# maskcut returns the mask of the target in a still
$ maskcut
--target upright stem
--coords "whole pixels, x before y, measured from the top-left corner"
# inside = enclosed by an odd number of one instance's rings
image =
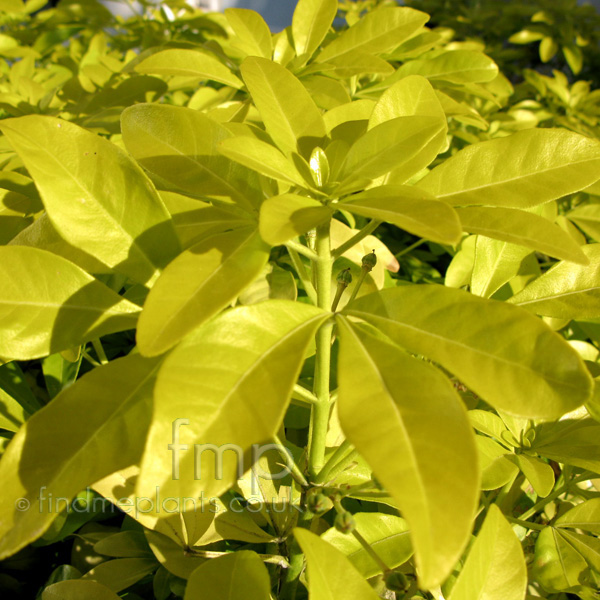
[[[314,393],[317,398],[317,402],[313,407],[312,414],[309,453],[309,471],[311,476],[315,476],[323,467],[325,460],[326,437],[329,417],[329,410],[331,347],[331,342],[333,322],[328,321],[317,331],[316,344],[316,362],[314,388]],[[330,239],[330,224],[328,223],[317,228],[316,246],[317,258],[316,264],[317,286],[317,305],[324,310],[329,311],[331,306],[331,285],[333,258],[331,254]]]

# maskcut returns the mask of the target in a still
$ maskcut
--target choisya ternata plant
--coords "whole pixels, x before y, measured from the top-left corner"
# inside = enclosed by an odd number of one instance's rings
[[[130,69],[165,77],[172,88],[186,87],[183,76],[220,83],[207,89],[224,101],[205,110],[170,104],[136,104],[122,112],[121,137],[110,141],[60,117],[28,116],[0,122],[7,143],[15,152],[13,179],[32,177],[44,205],[35,222],[1,249],[0,354],[16,377],[19,362],[41,359],[64,390],[17,428],[0,462],[0,557],[8,557],[36,539],[62,539],[80,527],[52,499],[109,500],[128,514],[128,526],[87,536],[99,554],[112,558],[79,577],[50,586],[66,593],[118,592],[153,576],[155,597],[323,599],[427,598],[516,600],[538,595],[595,597],[600,502],[590,483],[600,470],[597,452],[599,401],[592,377],[599,375],[592,343],[566,341],[598,317],[599,245],[583,244],[553,223],[554,201],[591,185],[600,177],[600,143],[564,129],[530,130],[469,146],[447,158],[448,117],[466,114],[460,98],[481,93],[498,72],[487,56],[470,50],[432,51],[425,13],[385,4],[338,34],[330,30],[338,8],[334,0],[300,0],[290,30],[273,37],[257,14],[240,10],[225,13],[231,36],[219,48],[166,48],[136,59]],[[374,233],[383,222],[455,254],[446,285],[392,279],[383,269],[396,261]],[[65,364],[83,359],[94,367],[68,387]],[[115,334],[135,329],[135,346],[123,342],[112,352]]]

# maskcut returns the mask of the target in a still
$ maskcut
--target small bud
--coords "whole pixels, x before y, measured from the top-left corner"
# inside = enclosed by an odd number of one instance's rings
[[[329,165],[327,157],[324,151],[319,147],[315,147],[309,159],[309,164],[314,183],[320,188],[326,184],[329,178]]]
[[[321,493],[317,493],[309,496],[307,500],[307,506],[308,510],[318,516],[322,515],[329,511],[333,507],[333,503],[330,498]]]
[[[346,268],[338,273],[337,278],[336,278],[338,283],[344,285],[346,288],[352,281],[352,276],[350,268]]]
[[[372,252],[365,255],[362,259],[362,267],[369,272],[374,268],[377,263],[377,257],[374,249]]]
[[[348,534],[352,532],[355,528],[355,520],[352,514],[348,512],[344,512],[336,515],[334,522],[335,528],[340,532],[344,534]]]
[[[391,571],[385,575],[385,584],[387,588],[391,591],[398,592],[404,592],[409,588],[409,583],[406,577],[401,572],[395,571]]]

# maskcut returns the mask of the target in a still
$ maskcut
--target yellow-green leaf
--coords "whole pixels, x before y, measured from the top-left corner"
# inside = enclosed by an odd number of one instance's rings
[[[110,142],[72,123],[52,117],[34,115],[2,121],[0,128],[21,157],[40,192],[48,215],[54,227],[65,240],[142,284],[156,278],[159,272],[179,251],[179,244],[170,216],[152,185],[140,168],[124,151]]]
[[[185,498],[198,497],[202,491],[206,498],[218,497],[238,480],[240,465],[242,475],[252,463],[239,464],[238,460],[252,461],[251,451],[254,444],[268,443],[279,429],[303,360],[304,352],[316,330],[329,314],[309,305],[277,299],[246,307],[239,307],[226,312],[197,329],[169,354],[159,374],[154,401],[154,414],[137,486],[137,494],[143,496],[153,495],[158,484],[162,497]],[[166,446],[179,443],[173,440],[176,419],[181,419],[178,432],[182,445],[176,456]],[[201,457],[196,458],[193,444],[205,445]],[[239,332],[244,332],[244,343]]]
[[[384,185],[350,196],[337,206],[359,215],[391,223],[415,235],[443,244],[457,244],[462,234],[459,220],[453,209],[445,203],[437,201],[427,193],[412,186],[392,185]]]
[[[582,247],[583,254],[589,259],[590,264],[586,266],[565,262],[558,263],[516,295],[509,299],[510,302],[539,314],[546,316],[564,319],[592,319],[600,317],[600,244],[590,244]]]
[[[141,165],[150,172],[162,189],[171,189],[199,198],[214,196],[229,197],[245,208],[252,210],[254,194],[253,190],[254,174],[223,156],[217,151],[219,143],[232,135],[226,128],[201,112],[187,108],[152,104],[139,104],[128,108],[122,114],[122,129],[124,142],[128,150]]]
[[[479,473],[474,436],[463,404],[449,381],[434,367],[409,355],[394,345],[363,332],[342,318],[338,323],[340,338],[339,370],[340,384],[338,406],[340,422],[347,438],[366,460],[389,494],[397,501],[402,515],[409,523],[421,587],[428,589],[440,583],[447,577],[466,546],[472,526],[479,494]],[[440,454],[450,458],[440,464]]]
[[[589,260],[571,236],[545,218],[525,211],[507,208],[477,207],[457,207],[457,212],[464,230],[470,233],[483,235],[495,239],[524,246],[544,253],[550,256],[588,266]]]
[[[284,153],[307,150],[309,154],[313,147],[325,134],[325,126],[320,112],[304,86],[290,71],[274,62],[258,57],[249,57],[241,64],[241,73],[268,132],[272,139]]]
[[[327,221],[333,215],[333,210],[314,199],[294,194],[284,194],[267,199],[262,205],[259,219],[261,237],[268,243],[274,246],[280,245],[294,238]]]
[[[463,149],[434,169],[419,182],[418,186],[454,206],[484,205],[519,208],[526,208],[556,199],[589,186],[597,180],[600,169],[600,142],[566,130],[556,129],[532,129],[518,132],[510,136],[473,144]]]
[[[253,227],[213,235],[201,241],[185,251],[166,268],[148,295],[140,318],[137,333],[137,342],[141,353],[150,356],[158,355],[170,349],[188,333],[224,308],[259,275],[268,259],[269,249]]]
[[[298,56],[306,55],[307,59],[316,51],[328,32],[338,11],[338,4],[337,0],[299,0],[294,11],[292,22],[292,35],[296,52]]]
[[[272,38],[270,30],[263,18],[257,11],[241,8],[228,8],[224,11],[227,19],[235,34],[231,39],[232,45],[240,49],[249,56],[258,56],[270,59],[272,54]]]
[[[330,600],[334,599],[355,600],[378,600],[379,597],[348,559],[336,548],[309,531],[305,529],[295,528],[294,534],[306,558],[308,575],[308,582],[309,596],[311,600]]]
[[[351,27],[335,38],[323,50],[316,59],[317,63],[331,60],[353,51],[359,51],[371,54],[380,54],[397,47],[417,32],[429,19],[428,14],[406,7],[387,7],[377,10],[373,10],[360,19]]]
[[[357,299],[345,309],[344,313],[364,319],[383,330],[389,337],[412,353],[425,355],[451,372],[469,388],[495,407],[514,415],[542,419],[555,419],[581,406],[592,394],[592,379],[578,354],[562,337],[551,330],[538,318],[502,302],[483,299],[463,291],[435,285],[412,285],[383,290]]]
[[[472,547],[450,595],[449,600],[479,600],[483,598],[487,600],[524,600],[527,586],[527,569],[521,545],[512,528],[496,505],[491,505],[481,529]]]
[[[386,565],[393,569],[399,566],[408,560],[412,554],[412,548],[408,526],[405,520],[395,515],[365,512],[353,514],[356,524],[356,529],[360,534],[380,557]],[[380,573],[380,566],[354,536],[339,532],[336,528],[332,527],[323,534],[322,538],[343,553],[360,573],[366,578],[373,577]]]
[[[145,58],[134,67],[138,73],[168,76],[183,76],[189,78],[196,77],[200,80],[213,80],[235,88],[243,88],[243,82],[231,72],[231,70],[222,63],[214,56],[206,52],[188,49],[173,48],[160,51]]]
[[[185,600],[271,600],[270,592],[271,584],[269,574],[260,557],[254,552],[242,550],[207,561],[195,569],[190,576],[185,591]]]
[[[106,334],[135,328],[140,308],[126,300],[67,260],[43,250],[18,246],[2,246],[0,250],[0,326],[0,355],[12,359],[29,360],[65,350]]]
[[[28,420],[12,440],[0,463],[0,473],[3,483],[3,493],[0,499],[0,559],[11,555],[43,534],[65,506],[63,498],[70,500],[82,489],[114,471],[135,463],[140,458],[152,409],[152,394],[159,361],[132,355],[114,361],[87,374],[60,394]]]

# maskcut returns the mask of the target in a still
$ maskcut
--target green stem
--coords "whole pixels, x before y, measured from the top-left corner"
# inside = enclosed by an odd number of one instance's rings
[[[356,297],[360,288],[364,281],[369,271],[365,268],[363,267],[361,270],[361,274],[353,289],[349,301],[348,299],[348,304],[350,304]]]
[[[349,249],[369,235],[374,232],[381,223],[379,220],[372,220],[352,237],[332,251],[333,258],[335,259],[341,256]]]
[[[86,351],[82,349],[81,353],[83,357],[84,358],[91,364],[95,367],[98,367],[102,366],[101,364],[92,357]]]
[[[288,249],[293,249],[298,253],[314,261],[318,261],[318,255],[314,251],[307,247],[297,242],[290,240],[285,244]]]
[[[331,470],[348,452],[352,450],[352,446],[348,440],[344,440],[340,446],[336,450],[333,455],[329,458],[327,462],[314,481],[315,484],[323,484],[327,479],[328,475]]]
[[[316,476],[323,467],[325,460],[326,438],[329,418],[330,406],[329,400],[330,386],[331,343],[333,321],[328,321],[318,330],[316,338],[316,361],[314,385],[314,393],[319,401],[313,406],[312,412],[309,451],[309,471],[312,477]],[[318,306],[326,311],[330,311],[331,301],[331,284],[333,260],[331,255],[330,240],[330,222],[317,228],[317,235],[316,244],[318,259],[316,265]]]
[[[285,463],[283,466],[290,469],[290,473],[292,477],[297,483],[303,487],[308,488],[310,485],[291,456],[286,449],[280,438],[274,434],[273,439],[278,448],[278,450],[284,459]]]
[[[369,555],[379,567],[383,574],[390,572],[392,570],[387,565],[375,551],[372,547],[359,532],[355,529],[352,534],[357,540]]]
[[[92,342],[93,347],[98,357],[100,364],[103,365],[108,364],[108,360],[101,342],[100,339],[93,339]]]
[[[364,537],[355,529],[353,529],[352,534],[379,567],[383,574],[390,572],[391,570]],[[334,507],[338,514],[342,514],[345,512],[340,500],[334,502]]]
[[[536,504],[527,511],[521,515],[521,519],[525,521],[534,515],[548,504],[564,493],[569,491],[572,486],[582,481],[589,479],[594,475],[590,472],[585,472],[554,491]]]
[[[546,529],[547,526],[542,524],[530,522],[515,518],[505,515],[505,518],[511,523],[516,524],[528,529],[541,530],[539,531]]]
[[[306,403],[312,405],[318,403],[317,397],[311,392],[299,384],[295,384],[293,390],[294,394]]]
[[[418,240],[418,241],[407,247],[395,255],[396,258],[399,258],[404,255],[423,244],[423,243],[428,240],[422,239]]]
[[[347,288],[348,287],[346,284],[342,283],[338,283],[338,284],[336,292],[331,308],[331,312],[335,312],[339,303],[340,300],[344,292]]]
[[[307,295],[313,304],[317,305],[317,293],[304,264],[296,250],[288,246],[287,249],[294,268],[295,269]]]
[[[289,568],[286,570],[283,583],[281,587],[280,596],[281,600],[295,600],[297,588],[300,576],[304,567],[304,555],[295,537],[290,536],[286,542],[289,558]],[[296,526],[309,529],[313,517],[309,511],[305,510],[300,515]],[[303,492],[301,500],[301,506],[305,506],[305,492]]]

